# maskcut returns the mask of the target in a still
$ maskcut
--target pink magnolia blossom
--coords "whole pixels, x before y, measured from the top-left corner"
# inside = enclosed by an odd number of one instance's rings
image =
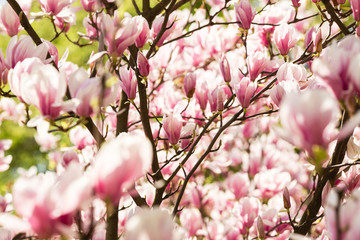
[[[81,3],[85,11],[89,12],[93,12],[98,9],[101,5],[101,1],[97,0],[80,0]]]
[[[75,145],[77,149],[81,150],[85,148],[87,146],[95,145],[95,140],[91,134],[88,130],[83,128],[79,126],[76,127],[70,130],[69,135],[69,136],[71,143]]]
[[[73,162],[79,163],[79,159],[78,154],[74,151],[70,150],[68,151],[63,154],[61,164],[64,166],[62,167],[67,167]]]
[[[322,50],[322,46],[323,34],[320,27],[316,32],[314,27],[312,27],[306,32],[304,42],[306,49],[307,47],[307,52],[311,52],[316,51],[314,52],[320,53]],[[315,45],[315,50],[314,48]]]
[[[258,194],[263,198],[269,199],[270,198],[281,192],[282,192],[286,185],[290,183],[291,181],[291,177],[289,173],[284,171],[280,171],[282,170],[278,168],[273,168],[266,171],[262,171],[256,174],[254,178],[254,181],[256,185],[257,189],[257,194]]]
[[[296,64],[290,63],[284,63],[278,70],[276,75],[278,82],[284,81],[288,81],[305,82],[307,79],[307,72],[304,66]]]
[[[332,189],[328,195],[325,210],[326,221],[327,229],[330,233],[331,239],[340,239],[344,240],[357,239],[360,237],[360,233],[359,222],[360,221],[359,206],[360,193],[358,189],[352,192],[352,197],[348,198],[345,203],[341,203],[339,196],[335,189]],[[339,231],[336,230],[339,229]]]
[[[6,54],[6,58],[5,63],[8,69],[14,68],[17,63],[31,57],[37,57],[43,61],[45,61],[48,52],[48,48],[46,44],[40,44],[39,46],[35,46],[31,37],[26,35],[23,35],[18,38],[17,36],[14,36],[10,41],[7,47]]]
[[[183,83],[183,87],[186,97],[191,98],[192,98],[195,92],[196,86],[196,74],[194,73],[187,73],[184,78]]]
[[[146,239],[167,240],[174,240],[174,224],[171,216],[166,210],[156,209],[142,209],[128,220],[126,224],[125,239],[130,240]]]
[[[111,79],[105,81],[105,85],[103,88],[100,77],[88,78],[88,73],[83,68],[79,68],[70,76],[69,83],[69,90],[72,98],[79,101],[76,107],[76,113],[81,116],[88,116],[90,115],[99,108],[99,103],[105,106],[115,101],[116,97],[116,91],[118,88],[118,83],[112,84],[108,84],[107,81],[111,81]]]
[[[176,26],[175,15],[173,14],[171,14],[166,25],[167,29],[162,35],[156,45],[159,47],[163,45],[164,41],[169,37],[171,33],[175,30]],[[161,29],[162,25],[164,21],[164,16],[156,17],[152,24],[151,33],[152,38],[155,39],[159,33]]]
[[[356,0],[349,0],[353,14],[354,19],[359,22],[360,20],[360,1]]]
[[[306,31],[305,35],[304,44],[306,49],[307,47],[307,52],[312,52],[314,48],[314,46],[312,42],[313,38],[312,39],[313,35],[314,31],[315,33],[315,29],[316,28],[312,27],[310,28]]]
[[[274,35],[274,39],[275,43],[279,50],[280,54],[284,56],[288,54],[290,49],[294,47],[298,40],[297,34],[295,29],[287,24],[284,23],[279,26],[275,28]]]
[[[336,135],[335,128],[340,114],[338,105],[334,98],[327,92],[323,90],[309,90],[302,94],[293,94],[287,95],[280,105],[280,115],[281,127],[276,128],[278,134],[287,141],[307,151],[312,158],[314,155],[313,149],[316,145],[326,150],[330,142],[334,140]]]
[[[0,87],[7,83],[8,75],[8,70],[5,63],[4,57],[2,51],[0,51]]]
[[[23,85],[20,90],[21,90],[21,96],[24,101],[29,104],[35,105],[43,116],[51,118],[55,118],[60,115],[60,113],[63,109],[67,109],[64,101],[63,103],[63,98],[65,94],[67,85],[65,75],[63,72],[60,72],[51,65],[41,65],[39,64],[32,69],[31,73],[25,73],[21,75],[21,84]]]
[[[300,93],[300,88],[298,83],[294,81],[281,81],[270,90],[270,96],[273,102],[278,106],[280,106],[281,103],[283,98],[288,94],[292,94],[293,93],[297,94]]]
[[[224,101],[226,100],[226,96],[225,91],[220,85],[219,87],[217,87],[210,93],[209,94],[208,98],[210,106],[211,111],[214,112],[219,111],[223,111],[224,109]]]
[[[220,67],[221,73],[225,82],[229,82],[231,81],[231,77],[230,66],[228,61],[225,55],[224,54],[221,58],[220,63]]]
[[[145,45],[150,35],[150,30],[149,25],[146,19],[145,18],[141,16],[137,16],[135,20],[136,20],[137,24],[142,27],[140,33],[136,39],[135,42],[136,47],[141,48]]]
[[[200,86],[196,87],[195,96],[199,104],[201,109],[204,110],[206,109],[208,101],[208,86],[207,88],[206,83],[202,83]]]
[[[181,116],[178,114],[170,114],[172,115],[164,116],[163,119],[163,128],[167,136],[169,143],[174,145],[178,143],[179,139],[180,139],[183,122]]]
[[[233,193],[236,199],[241,199],[241,198],[246,196],[249,191],[250,183],[249,179],[248,174],[239,172],[239,173],[234,174],[227,178],[226,182],[228,187]]]
[[[246,234],[247,229],[251,228],[259,214],[260,209],[261,205],[259,199],[252,197],[245,197],[240,200],[239,204],[234,206],[237,215],[239,215],[240,219],[243,224],[243,228],[239,231],[243,234]]]
[[[259,51],[256,51],[255,53],[249,56],[248,57],[246,61],[247,61],[248,68],[250,80],[253,81],[257,78],[262,71],[266,68],[268,61],[268,60],[263,52]]]
[[[21,90],[24,86],[23,77],[21,77],[25,74],[31,74],[36,69],[40,66],[44,65],[40,59],[38,58],[28,58],[18,64],[12,69],[9,71],[8,78],[11,91],[18,97],[20,101],[24,101],[22,97],[22,90]]]
[[[149,74],[150,70],[150,66],[147,58],[139,51],[137,57],[137,62],[139,71],[142,76],[147,77]]]
[[[76,14],[77,8],[65,7],[60,13],[55,16],[54,23],[56,26],[64,32],[68,32],[71,26],[72,25],[76,24]]]
[[[360,40],[354,36],[350,36],[345,38],[337,44],[332,45],[326,48],[320,58],[315,59],[311,67],[313,74],[327,84],[332,90],[337,98],[343,100],[355,95],[354,89],[359,92],[358,86],[360,86],[358,82],[357,69],[356,62],[357,56],[360,52]]]
[[[105,43],[108,47],[108,52],[112,55],[117,56],[121,56],[126,48],[134,43],[136,39],[139,35],[141,31],[141,26],[139,26],[134,18],[126,17],[119,24],[117,21],[119,17],[117,10],[113,19],[107,14],[103,15],[101,22],[101,29],[103,30],[105,39]]]
[[[13,239],[13,235],[11,231],[7,229],[3,228],[0,228],[0,239],[5,240],[9,240]]]
[[[200,211],[196,208],[187,208],[182,211],[181,210],[180,219],[181,225],[187,230],[188,236],[189,238],[196,236],[197,231],[203,228],[203,222],[202,217]]]
[[[92,177],[96,194],[102,199],[116,205],[124,194],[124,190],[130,187],[134,182],[148,171],[152,161],[152,148],[150,142],[144,137],[137,135],[132,135],[125,133],[121,133],[117,138],[103,145],[96,157],[96,159],[93,165]]]
[[[135,99],[136,95],[137,87],[137,80],[136,76],[134,72],[131,68],[129,69],[128,70],[126,66],[122,66],[119,71],[120,75],[120,85],[123,91],[127,94],[128,98],[132,100]]]
[[[13,189],[13,202],[16,212],[29,221],[32,228],[40,238],[48,238],[55,234],[63,234],[69,231],[76,211],[83,203],[89,199],[91,192],[91,187],[89,179],[83,175],[80,165],[73,164],[67,168],[67,170],[57,177],[54,173],[49,172],[35,176],[29,177],[20,177],[15,183]]]
[[[40,3],[42,10],[46,13],[53,15],[57,15],[66,7],[72,6],[70,5],[76,1],[77,0],[38,0]]]
[[[235,87],[234,91],[235,89],[236,96],[240,104],[243,108],[247,108],[250,104],[250,101],[252,97],[253,97],[255,93],[257,88],[257,84],[256,82],[252,82],[248,77],[245,77],[240,80],[240,81]]]
[[[235,8],[236,20],[241,23],[238,24],[238,26],[246,30],[249,29],[250,29],[251,24],[256,14],[256,11],[251,8],[251,5],[249,1],[247,0],[242,0],[237,4],[235,4]]]
[[[21,26],[19,18],[15,11],[12,8],[9,3],[5,3],[5,4],[0,5],[0,23],[1,28],[3,28],[10,37],[12,37],[18,34],[21,28]]]

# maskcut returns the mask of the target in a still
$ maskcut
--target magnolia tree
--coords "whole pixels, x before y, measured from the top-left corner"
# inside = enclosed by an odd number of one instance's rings
[[[0,25],[3,33],[12,37],[6,49],[6,57],[0,52],[0,74],[1,78],[0,121],[14,121],[25,128],[36,128],[34,138],[51,161],[46,171],[18,169],[18,178],[9,184],[6,195],[0,196],[0,239],[153,239],[360,239],[360,160],[360,117],[358,113],[360,92],[360,30],[360,2],[356,0],[270,1],[266,2],[194,0],[131,1],[137,16],[119,13],[123,2],[106,0],[37,0],[42,11],[32,7],[33,1],[6,0],[0,7]],[[89,55],[87,65],[79,66],[67,60],[68,51],[61,56],[52,41],[63,35],[80,49],[85,45],[98,45],[98,51]],[[74,24],[77,10],[88,12],[82,22],[87,32],[79,33],[79,41],[70,40],[68,32]],[[0,171],[11,169],[12,156],[5,151],[11,148],[11,139],[2,139],[0,143]],[[30,23],[45,18],[50,22],[52,39],[41,39]],[[60,141],[60,132],[67,140]]]

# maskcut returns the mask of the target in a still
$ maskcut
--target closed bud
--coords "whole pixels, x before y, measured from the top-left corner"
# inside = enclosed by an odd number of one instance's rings
[[[313,40],[315,48],[315,52],[320,53],[322,50],[322,33],[320,27],[313,38]]]
[[[295,8],[299,8],[300,6],[301,5],[299,0],[292,0],[293,7]]]
[[[265,239],[265,235],[264,226],[262,219],[259,215],[257,221],[257,226],[258,238],[261,239]]]
[[[196,74],[192,73],[187,73],[184,78],[183,85],[184,91],[186,95],[187,96],[185,97],[192,98],[193,95],[195,91],[196,83]]]
[[[163,127],[168,138],[169,143],[173,145],[177,144],[180,138],[183,123],[182,120],[181,115],[177,115],[171,114],[171,115],[163,117]]]
[[[149,75],[150,70],[150,66],[148,61],[146,57],[139,51],[137,57],[138,68],[141,75],[145,77]]]
[[[220,64],[220,68],[223,78],[225,82],[230,82],[231,80],[231,75],[229,63],[225,55],[224,54],[221,58]]]
[[[288,187],[285,187],[283,193],[283,198],[284,208],[286,209],[290,209],[291,205],[290,197],[289,192],[287,188]]]

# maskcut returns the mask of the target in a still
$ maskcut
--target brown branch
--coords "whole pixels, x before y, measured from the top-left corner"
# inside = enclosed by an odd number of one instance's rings
[[[350,34],[349,30],[347,28],[338,17],[334,9],[329,1],[330,0],[322,0],[323,4],[324,4],[327,11],[330,15],[332,20],[335,21],[338,26],[342,32],[346,35]]]
[[[33,40],[34,41],[36,45],[38,45],[42,44],[42,42],[40,38],[33,28],[32,27],[28,19],[18,3],[17,2],[16,0],[7,0],[7,1],[15,12],[16,12],[19,17],[20,22],[23,27],[25,30]]]
[[[303,215],[301,218],[299,225],[294,228],[294,233],[305,235],[309,232],[312,225],[317,218],[317,215],[321,206],[322,200],[322,193],[325,186],[328,181],[332,184],[335,182],[339,168],[331,168],[331,166],[341,164],[344,158],[347,148],[347,143],[350,137],[349,135],[348,137],[342,140],[337,142],[329,167],[324,169],[324,173],[318,178],[318,183],[315,190],[314,194]],[[344,121],[349,117],[345,112]]]

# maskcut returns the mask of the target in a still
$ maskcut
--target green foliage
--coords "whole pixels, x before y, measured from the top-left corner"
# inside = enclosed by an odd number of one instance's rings
[[[0,139],[11,139],[13,142],[11,148],[4,154],[8,155],[12,155],[13,160],[12,161],[10,167],[7,171],[0,173],[0,193],[6,192],[7,185],[4,185],[15,179],[17,175],[17,169],[20,167],[26,169],[36,165],[39,170],[47,168],[48,162],[45,156],[45,154],[40,152],[39,147],[35,141],[33,137],[36,131],[30,128],[18,126],[15,122],[9,121],[3,121],[0,127]]]

